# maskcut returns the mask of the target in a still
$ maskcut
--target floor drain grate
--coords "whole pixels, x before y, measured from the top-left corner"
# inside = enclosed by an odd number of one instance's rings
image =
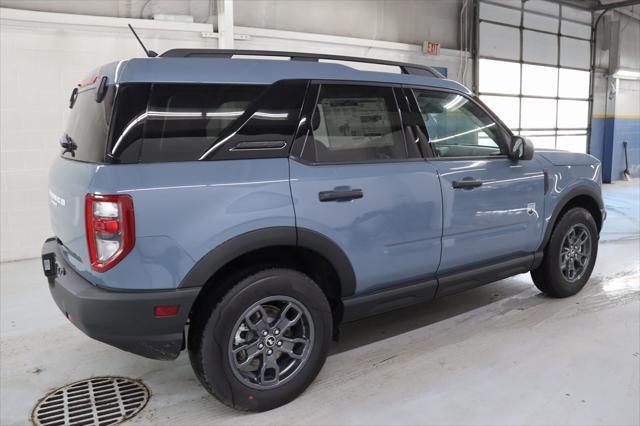
[[[148,401],[150,395],[146,386],[141,381],[120,377],[97,377],[72,383],[52,391],[36,404],[32,413],[33,423],[38,426],[83,426],[96,425],[101,426],[114,425],[132,417],[141,411]]]

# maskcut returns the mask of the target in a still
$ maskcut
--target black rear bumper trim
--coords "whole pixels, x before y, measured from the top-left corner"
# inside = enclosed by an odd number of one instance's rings
[[[90,283],[75,271],[65,260],[61,254],[57,240],[49,238],[42,247],[42,255],[55,260],[55,275],[48,277],[50,291],[55,302],[63,313],[73,324],[90,337],[129,352],[153,359],[170,360],[178,356],[184,345],[184,330],[191,307],[201,288],[145,292],[120,292],[105,290]],[[160,305],[180,305],[178,316],[158,318],[154,316],[154,307]],[[60,269],[66,273],[60,274]]]

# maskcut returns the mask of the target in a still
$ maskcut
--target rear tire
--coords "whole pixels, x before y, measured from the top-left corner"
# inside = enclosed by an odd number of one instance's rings
[[[205,389],[226,405],[242,411],[265,411],[288,403],[304,391],[315,378],[326,360],[332,334],[332,318],[330,306],[324,294],[317,284],[303,273],[291,269],[271,268],[245,275],[217,302],[200,304],[200,311],[194,313],[188,339],[189,357],[195,373]]]
[[[597,257],[598,245],[598,230],[594,218],[586,209],[577,207],[569,210],[561,217],[552,232],[551,237],[544,251],[544,257],[540,266],[530,272],[534,283],[539,290],[552,297],[561,298],[574,295],[582,289],[590,277]]]

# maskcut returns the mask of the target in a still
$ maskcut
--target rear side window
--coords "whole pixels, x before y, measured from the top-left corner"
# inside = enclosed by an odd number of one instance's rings
[[[217,141],[222,133],[234,122],[245,113],[250,104],[256,100],[264,90],[264,86],[228,85],[207,86],[179,85],[158,85],[153,87],[148,109],[140,160],[146,162],[198,160]]]
[[[79,90],[73,103],[65,132],[62,136],[60,142],[62,148],[61,155],[66,158],[86,162],[104,162],[105,150],[111,118],[115,88],[111,85],[107,90],[106,95],[102,101],[98,103],[95,99],[96,88],[92,87]]]
[[[121,85],[118,90],[116,97],[116,106],[110,134],[110,145],[107,156],[112,161],[126,163],[133,163],[138,162],[143,139],[143,132],[147,116],[147,108],[151,86],[150,84],[135,84],[131,85]]]
[[[288,155],[291,139],[296,128],[307,85],[307,81],[282,81],[269,86],[261,85],[159,84],[148,85],[138,84],[121,86],[117,95],[115,117],[110,139],[108,154],[112,161],[121,163],[194,161],[198,160],[283,157]]]
[[[387,161],[408,158],[404,137],[401,131],[397,105],[391,88],[361,85],[321,85],[317,102],[311,119],[311,131],[306,140],[302,158],[316,163],[367,162]]]

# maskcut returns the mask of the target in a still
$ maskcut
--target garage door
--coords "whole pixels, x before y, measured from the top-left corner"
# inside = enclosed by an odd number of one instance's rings
[[[482,100],[493,109],[515,133],[531,138],[536,147],[562,149],[577,152],[586,152],[589,104],[591,37],[591,12],[545,1],[493,1],[483,0],[479,2],[478,43],[478,53],[476,63],[478,91]]]

